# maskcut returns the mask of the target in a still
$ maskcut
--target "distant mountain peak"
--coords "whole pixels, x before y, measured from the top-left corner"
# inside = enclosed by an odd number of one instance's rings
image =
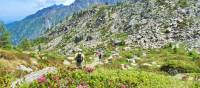
[[[58,5],[55,4],[49,7],[44,8],[38,11],[34,14],[28,16],[24,19],[28,19],[41,16],[43,15],[47,15],[45,14],[53,10],[55,10],[61,8],[62,8],[66,7],[62,4]]]
[[[106,3],[112,4],[122,0],[76,0],[75,2],[70,5],[66,6],[62,4],[58,5],[56,5],[56,4],[46,8],[44,8],[40,10],[34,14],[31,15],[26,17],[26,18],[20,21],[15,21],[17,22],[10,23],[6,25],[12,36],[13,42],[15,43],[19,43],[20,40],[24,38],[33,39],[40,37],[48,28],[53,26],[65,19],[67,17],[71,15],[75,12],[77,12],[81,10],[89,7],[92,5],[100,3]]]

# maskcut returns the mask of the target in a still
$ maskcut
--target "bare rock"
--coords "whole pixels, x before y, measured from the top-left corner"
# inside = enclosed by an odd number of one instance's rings
[[[68,66],[68,65],[72,64],[67,60],[64,60],[63,64]]]
[[[73,61],[74,59],[74,57],[67,57],[68,60]]]
[[[114,40],[113,39],[112,44],[116,46],[120,46],[125,44],[123,41],[119,40]]]
[[[143,63],[142,66],[152,67],[151,66],[153,65],[148,63]]]
[[[18,79],[15,81],[11,83],[11,88],[17,88],[17,85],[19,85],[23,83],[29,83],[27,84],[34,82],[32,81],[36,80],[43,75],[46,75],[52,73],[53,74],[57,73],[57,68],[53,67],[47,67],[43,69],[35,72],[33,72],[27,75],[22,78]]]
[[[126,60],[130,63],[136,63],[135,59],[128,59]]]
[[[130,51],[131,49],[131,47],[125,47],[124,50],[126,51]]]
[[[33,65],[38,65],[38,63],[37,59],[33,58],[30,59]]]
[[[33,70],[30,68],[23,65],[20,65],[15,69],[28,72],[32,72]]]

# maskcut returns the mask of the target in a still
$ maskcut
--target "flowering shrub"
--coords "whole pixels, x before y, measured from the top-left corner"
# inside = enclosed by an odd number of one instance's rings
[[[126,88],[126,85],[121,85],[121,88]]]
[[[79,85],[78,84],[77,88],[89,88],[89,85],[86,84],[85,81],[81,81]]]
[[[59,88],[60,86],[60,78],[58,76],[55,76],[53,77],[52,78],[55,83],[54,84],[54,86]]]
[[[86,72],[89,73],[93,73],[91,72],[95,71],[95,67],[93,66],[87,66],[85,69]]]
[[[78,85],[77,88],[89,88],[88,85]]]
[[[35,84],[28,85],[27,87],[19,87],[22,88],[66,88],[110,88],[153,88],[158,86],[161,88],[167,88],[173,86],[178,87],[176,88],[180,87],[179,83],[183,81],[174,80],[169,77],[148,72],[141,71],[141,72],[136,71],[132,70],[105,70],[107,69],[99,70],[98,68],[97,72],[90,74],[89,78],[87,74],[83,71],[76,71],[69,73],[68,72],[57,75],[42,76],[37,80],[38,82],[36,83],[45,83],[41,85]],[[184,82],[188,88],[198,88],[199,84],[197,83],[192,84],[185,82]],[[172,83],[176,82],[178,84],[177,85]],[[93,70],[89,70],[89,72],[95,71]]]
[[[38,83],[43,84],[41,83],[46,83],[47,81],[46,77],[43,75],[41,76],[37,79]]]
[[[58,66],[59,70],[57,74],[47,75],[46,80],[48,80],[48,82],[42,84],[38,84],[39,82],[36,82],[37,84],[33,84],[29,85],[29,83],[27,87],[18,87],[21,88],[159,88],[168,88],[173,87],[178,88],[183,86],[179,84],[184,84],[184,87],[189,88],[199,88],[200,84],[199,83],[194,81],[190,81],[174,80],[174,78],[170,76],[163,75],[163,71],[160,75],[159,71],[160,72],[159,68],[154,69],[152,70],[148,68],[147,69],[148,71],[139,68],[135,68],[128,70],[119,70],[120,64],[128,64],[126,60],[126,58],[118,58],[120,59],[113,60],[113,64],[98,65],[97,67],[91,66],[86,66],[85,69],[76,69],[71,70],[72,67],[69,68],[60,64],[56,65]],[[189,70],[193,69],[198,67],[197,66],[193,61],[188,61],[190,60],[189,56],[183,55],[180,52],[180,55],[177,55],[171,52],[172,51],[168,52],[167,50],[159,51],[150,51],[150,52],[152,56],[146,57],[152,59],[154,62],[154,57],[159,58],[164,58],[163,63],[169,64],[175,66],[189,68]],[[45,82],[46,81],[41,81],[45,79],[43,75],[40,80],[40,82]],[[138,53],[140,56],[140,52],[138,49]],[[180,60],[176,59],[180,57]],[[155,69],[156,73],[153,73]],[[139,63],[143,61],[142,59]],[[145,60],[144,60],[145,63],[147,61]],[[183,64],[180,64],[180,62],[183,63]],[[169,60],[166,58],[170,58]],[[158,64],[162,65],[161,63]]]
[[[55,81],[59,81],[60,78],[58,76],[54,76],[53,79]]]

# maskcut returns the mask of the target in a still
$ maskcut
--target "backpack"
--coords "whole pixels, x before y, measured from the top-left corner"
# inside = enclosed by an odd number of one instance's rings
[[[81,62],[83,61],[82,55],[80,54],[79,53],[76,57],[76,61],[80,63]]]

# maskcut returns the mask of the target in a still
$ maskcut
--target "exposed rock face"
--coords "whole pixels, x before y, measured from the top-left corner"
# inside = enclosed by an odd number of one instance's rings
[[[70,61],[64,60],[63,64],[68,66],[69,65],[72,63],[68,62]]]
[[[34,14],[31,15],[26,17],[25,19],[11,23],[6,25],[8,29],[12,36],[13,42],[15,43],[19,43],[23,37],[30,39],[34,39],[40,37],[46,31],[50,28],[54,26],[60,22],[61,21],[65,20],[66,17],[70,16],[75,12],[77,12],[85,8],[88,8],[93,5],[102,4],[113,4],[118,2],[122,0],[74,0],[76,1],[72,4],[68,6],[60,5],[55,5],[45,8],[41,10],[40,10]],[[65,32],[69,29],[64,27],[62,32]]]
[[[89,47],[95,47],[102,44],[104,45],[109,44],[121,44],[123,40],[127,46],[141,47],[146,48],[160,48],[170,43],[179,42],[185,42],[192,47],[196,47],[200,43],[190,43],[193,42],[197,42],[200,38],[200,32],[199,34],[200,28],[200,21],[198,16],[199,10],[200,12],[198,1],[193,0],[191,1],[186,0],[187,3],[183,6],[181,5],[184,4],[178,1],[180,0],[166,0],[162,1],[158,0],[150,0],[146,1],[142,0],[126,0],[126,2],[111,6],[105,5],[94,6],[93,8],[88,10],[82,11],[52,28],[50,30],[46,35],[46,37],[52,39],[56,36],[63,35],[63,40],[56,46],[63,46],[64,49],[68,49],[72,47],[82,46]],[[63,32],[64,28],[69,30],[67,32]]]
[[[162,71],[164,71],[170,74],[171,75],[175,75],[179,73],[184,73],[188,72],[184,69],[179,67],[175,68],[170,66],[163,66],[159,69]]]
[[[119,45],[124,45],[124,42],[120,40],[113,40],[113,45],[117,46],[117,45],[121,46]]]
[[[12,82],[11,87],[12,88],[17,88],[17,85],[20,85],[22,83],[30,83],[34,81],[35,80],[36,80],[43,75],[46,75],[52,73],[57,73],[57,68],[53,67],[47,67],[43,69],[35,72],[33,72],[27,75],[20,79],[15,80],[17,81]]]
[[[59,44],[62,40],[62,37],[64,36],[60,36],[56,38],[49,42],[46,47],[47,47],[48,50],[51,50],[52,49]]]
[[[30,68],[23,65],[20,65],[15,69],[28,72],[32,72],[33,70]]]

